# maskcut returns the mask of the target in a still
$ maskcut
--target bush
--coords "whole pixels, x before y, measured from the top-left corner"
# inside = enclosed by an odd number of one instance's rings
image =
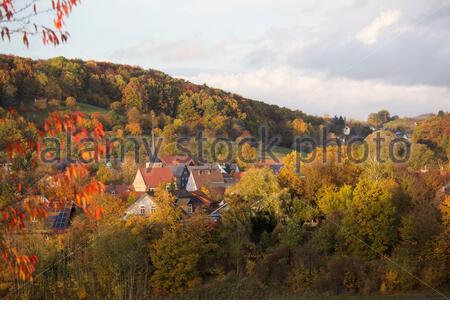
[[[65,101],[65,105],[69,108],[74,108],[76,105],[76,99],[74,97],[70,96],[68,97],[67,97]]]

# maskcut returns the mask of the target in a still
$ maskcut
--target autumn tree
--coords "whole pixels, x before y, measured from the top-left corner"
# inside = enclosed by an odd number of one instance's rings
[[[294,136],[301,136],[309,133],[310,129],[310,127],[308,123],[307,123],[302,119],[294,119],[291,124],[292,129],[294,134]]]
[[[237,184],[227,189],[227,196],[232,203],[243,201],[248,204],[248,208],[251,210],[266,210],[278,216],[282,215],[282,210],[280,201],[280,197],[282,190],[275,175],[268,169],[249,169]]]
[[[65,103],[66,106],[71,109],[75,107],[77,102],[75,98],[71,96],[70,96],[66,98]]]
[[[131,78],[127,85],[124,88],[122,94],[122,102],[124,106],[128,109],[136,108],[142,112],[147,112],[147,96],[143,86],[139,78]]]
[[[238,149],[239,147],[239,151],[237,153],[237,158],[236,160],[240,168],[247,168],[251,166],[256,162],[257,158],[257,152],[256,148],[252,147],[249,142],[244,142],[243,144],[239,144]]]
[[[126,125],[125,129],[132,135],[136,136],[140,136],[142,133],[142,129],[139,123],[130,123]]]
[[[201,215],[194,215],[193,217],[186,220],[181,224],[177,224],[172,228],[166,230],[161,239],[155,242],[151,249],[150,254],[152,262],[156,270],[153,274],[151,280],[151,284],[157,293],[168,293],[173,294],[182,293],[193,288],[201,283],[205,275],[212,271],[212,265],[210,260],[218,246],[212,240],[212,235],[214,228],[213,222],[206,217]]]
[[[19,176],[9,173],[0,178],[5,179],[14,179],[16,191],[8,202],[4,202],[1,207],[2,214],[1,221],[0,246],[4,260],[16,271],[21,280],[26,280],[32,277],[38,258],[34,255],[22,255],[9,243],[4,242],[4,235],[15,230],[23,230],[30,219],[45,219],[49,208],[42,204],[41,198],[35,195],[40,194],[46,196],[51,200],[62,202],[73,202],[83,210],[87,216],[93,219],[99,219],[102,214],[102,208],[95,206],[92,202],[94,196],[103,191],[103,185],[89,176],[89,172],[85,165],[71,165],[65,171],[50,177],[50,181],[43,190],[29,180],[30,176]],[[41,136],[47,135],[56,136],[66,130],[73,135],[74,144],[80,143],[82,137],[87,137],[90,133],[92,138],[98,139],[104,135],[102,125],[94,120],[94,125],[91,132],[80,129],[80,124],[85,122],[84,114],[78,113],[63,116],[58,113],[52,113],[45,123],[45,132],[40,132]],[[35,151],[40,152],[40,145],[35,136],[27,134],[23,135],[18,132],[14,133],[9,131],[9,140],[4,141],[4,149],[8,151],[8,161]],[[8,131],[8,124],[15,115],[8,112],[5,119],[0,120],[6,127],[0,126]],[[37,161],[33,161],[27,170],[32,171],[37,167]],[[28,129],[34,127],[29,125]]]
[[[140,284],[144,283],[145,288],[146,274],[142,277],[145,270],[149,270],[149,264],[146,250],[142,250],[146,245],[145,239],[142,234],[137,234],[130,228],[116,224],[106,227],[100,234],[95,235],[92,246],[92,253],[93,257],[92,266],[96,272],[97,278],[100,288],[104,290],[103,297],[107,297],[111,299],[135,299]]]
[[[398,211],[397,206],[398,186],[395,181],[385,179],[375,180],[361,179],[355,187],[349,210],[344,214],[342,222],[342,230],[345,243],[348,245],[350,251],[367,258],[373,258],[390,252],[398,240]],[[345,205],[349,201],[347,199],[348,190],[342,193],[346,197],[339,201]],[[338,208],[343,205],[341,203]]]
[[[368,124],[376,128],[379,128],[384,124],[390,121],[390,113],[386,110],[382,110],[376,113],[371,113],[368,118]]]
[[[304,191],[303,183],[300,174],[299,170],[300,162],[300,156],[295,150],[287,155],[281,160],[284,166],[280,171],[278,175],[278,179],[281,186],[287,188],[294,194],[298,196],[303,195]]]

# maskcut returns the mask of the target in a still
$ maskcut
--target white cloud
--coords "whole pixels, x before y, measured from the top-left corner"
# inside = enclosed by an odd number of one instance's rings
[[[332,115],[336,114],[349,116],[358,119],[365,119],[368,113],[376,111],[383,107],[388,108],[392,114],[398,114],[402,116],[412,116],[429,112],[436,112],[440,109],[450,111],[450,89],[446,87],[419,85],[412,86],[387,84],[378,80],[358,80],[342,77],[335,77],[323,72],[312,72],[294,69],[287,66],[275,68],[263,68],[252,71],[236,73],[204,73],[188,79],[196,83],[206,83],[211,86],[217,87],[240,94],[246,97],[264,101],[304,111],[311,114],[322,115],[326,113]]]
[[[399,10],[389,9],[387,10],[382,10],[379,16],[374,19],[370,24],[365,27],[355,35],[356,39],[367,45],[373,45],[381,35],[385,30],[385,29],[394,24],[399,20],[401,16],[401,12]]]

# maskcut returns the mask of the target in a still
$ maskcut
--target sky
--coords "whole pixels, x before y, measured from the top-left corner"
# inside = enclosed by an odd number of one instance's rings
[[[0,52],[35,58],[46,58],[57,56],[116,62],[160,70],[174,76],[239,94],[246,97],[300,110],[313,115],[342,115],[356,119],[366,119],[369,113],[384,109],[401,116],[413,116],[440,110],[450,111],[450,0],[395,0],[387,1],[365,0],[166,0],[84,0],[65,23],[71,35],[69,42],[59,47],[42,46],[40,38],[32,39],[29,48],[25,48],[19,39],[0,43]]]

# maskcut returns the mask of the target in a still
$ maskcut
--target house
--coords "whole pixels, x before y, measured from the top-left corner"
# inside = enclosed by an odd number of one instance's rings
[[[217,188],[225,188],[225,183],[223,175],[217,165],[205,165],[203,166],[194,166],[188,167],[190,174],[186,187],[186,190],[191,192],[200,190],[204,188],[209,190]]]
[[[190,173],[187,166],[183,164],[178,164],[180,165],[168,165],[167,167],[171,169],[172,173],[176,180],[178,190],[179,189],[185,189],[190,175]]]
[[[177,197],[176,205],[182,209],[188,216],[192,215],[195,211],[200,210],[204,210],[205,212],[209,212],[215,208],[216,203],[209,196],[204,193],[200,191],[189,192],[185,190],[180,190],[172,192]]]
[[[156,204],[154,200],[148,193],[143,193],[130,207],[129,206],[125,212],[125,220],[127,217],[134,216],[147,216],[151,214],[152,212],[156,210]]]
[[[62,232],[66,230],[70,225],[73,217],[75,213],[75,207],[74,203],[70,201],[71,202],[50,202],[49,207],[47,218],[45,223],[47,227],[52,228],[56,232]]]
[[[155,191],[161,184],[166,184],[170,187],[176,187],[176,179],[173,174],[171,169],[167,167],[149,167],[140,167],[137,172],[136,176],[133,183],[134,190],[137,192]]]
[[[223,201],[222,201],[216,209],[212,211],[207,216],[215,221],[219,221],[224,211],[228,210],[228,204]]]
[[[175,204],[186,214],[189,216],[193,214],[197,210],[203,210],[208,214],[218,208],[218,204],[202,192],[198,191],[194,192],[189,192],[185,190],[175,190],[171,192],[177,199]],[[150,193],[144,193],[130,206],[126,209],[124,220],[131,216],[148,216],[157,209],[157,205]]]
[[[42,207],[46,213],[46,217],[44,220],[36,219],[32,219],[29,228],[34,232],[47,234],[54,233],[61,233],[67,230],[70,225],[75,214],[76,208],[74,202],[70,201],[50,201],[45,197],[41,196],[37,196],[33,202],[28,204],[29,205]]]
[[[239,168],[237,164],[232,164],[227,163],[223,164],[219,164],[218,166],[222,173],[224,174],[228,174],[230,175],[237,172],[240,172]]]
[[[104,192],[118,197],[124,200],[128,199],[129,195],[133,192],[134,192],[134,187],[129,185],[106,185],[105,188]]]

